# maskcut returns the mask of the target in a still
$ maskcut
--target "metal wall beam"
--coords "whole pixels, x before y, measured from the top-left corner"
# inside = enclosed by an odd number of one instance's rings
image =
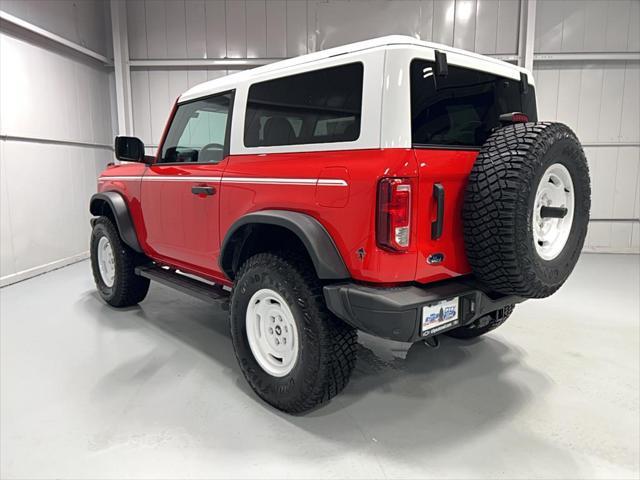
[[[134,68],[183,68],[192,67],[228,69],[247,69],[265,65],[279,61],[285,60],[288,58],[215,58],[197,59],[139,59],[129,60],[128,65]],[[515,61],[519,59],[518,55],[490,55],[487,56],[505,61]]]
[[[556,61],[640,61],[640,52],[601,52],[597,53],[586,52],[582,53],[538,53],[533,55],[533,59],[535,62]]]
[[[535,32],[536,12],[536,0],[520,0],[520,19],[518,45],[518,65],[528,69],[530,72],[533,71]]]
[[[39,137],[21,136],[0,134],[0,141],[8,141],[32,143],[72,146],[103,149],[108,150],[113,150],[113,146],[101,143],[63,140]]]
[[[58,35],[53,33],[10,14],[4,11],[0,10],[0,26],[4,26],[5,23],[12,26],[32,33],[48,41],[72,50],[90,58],[97,60],[105,65],[110,66],[111,62],[107,57]]]
[[[111,23],[113,44],[116,97],[116,105],[118,124],[118,135],[133,135],[133,119],[130,70],[129,63],[129,52],[127,22],[126,11],[126,4],[118,0],[111,0]]]
[[[222,69],[231,69],[252,68],[283,60],[285,58],[208,58],[204,59],[150,59],[130,60],[128,65],[132,67],[151,68],[175,68],[198,67],[214,67]]]

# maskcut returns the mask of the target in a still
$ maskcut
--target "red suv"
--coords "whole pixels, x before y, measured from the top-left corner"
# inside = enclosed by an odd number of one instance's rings
[[[275,407],[290,413],[303,413],[329,400],[346,386],[354,366],[357,329],[388,339],[414,343],[443,333],[461,339],[485,334],[505,321],[518,301],[551,295],[563,284],[575,265],[586,234],[590,204],[590,183],[585,155],[574,133],[562,124],[537,121],[534,79],[526,70],[488,57],[395,35],[319,52],[203,83],[181,95],[174,106],[156,156],[145,156],[143,143],[135,137],[116,137],[116,158],[126,162],[108,168],[99,176],[99,192],[91,198],[92,225],[91,254],[94,278],[102,298],[113,307],[131,306],[145,299],[151,279],[221,305],[230,301],[231,336],[240,367],[256,394]]]

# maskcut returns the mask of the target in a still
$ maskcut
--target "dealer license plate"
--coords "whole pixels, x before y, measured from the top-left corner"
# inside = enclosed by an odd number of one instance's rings
[[[426,336],[435,334],[453,327],[459,325],[459,296],[455,298],[444,300],[434,304],[423,307],[422,312],[422,336]]]

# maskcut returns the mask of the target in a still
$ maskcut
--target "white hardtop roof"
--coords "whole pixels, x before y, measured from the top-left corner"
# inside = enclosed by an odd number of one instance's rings
[[[257,74],[269,73],[288,69],[300,65],[314,62],[331,57],[360,51],[389,46],[402,45],[413,47],[421,47],[459,54],[508,67],[518,72],[528,72],[523,68],[486,56],[441,44],[423,41],[409,36],[399,35],[390,35],[340,46],[276,62],[255,68],[235,73],[199,84],[191,88],[182,94],[178,102],[191,100],[233,88],[239,83],[248,80]]]

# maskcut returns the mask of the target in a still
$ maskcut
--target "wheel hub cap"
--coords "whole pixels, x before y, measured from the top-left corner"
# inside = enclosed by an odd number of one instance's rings
[[[247,307],[246,318],[246,328],[249,345],[256,361],[266,372],[273,376],[280,377],[287,375],[294,367],[297,361],[299,346],[297,327],[292,313],[288,305],[280,294],[270,289],[261,289],[252,296]]]
[[[109,240],[106,236],[102,236],[99,241],[97,251],[97,256],[100,275],[104,284],[108,287],[113,287],[115,276],[115,263],[113,249]]]
[[[532,221],[534,245],[539,256],[547,261],[555,259],[564,249],[570,234],[573,220],[575,204],[575,195],[571,175],[564,165],[557,163],[550,166],[542,176],[536,192]]]

